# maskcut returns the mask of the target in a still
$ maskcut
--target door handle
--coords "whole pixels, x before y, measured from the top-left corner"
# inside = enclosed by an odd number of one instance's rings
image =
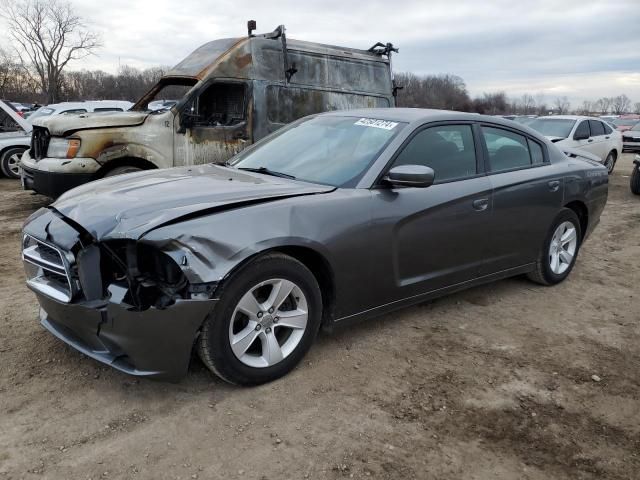
[[[610,136],[606,136],[605,139],[610,139]]]
[[[556,180],[548,182],[548,185],[551,192],[557,192],[560,186],[560,181]]]
[[[486,210],[489,204],[489,200],[486,198],[481,198],[483,199],[478,199],[473,201],[472,204],[473,208],[477,211],[482,211]]]
[[[593,142],[593,139],[588,139],[589,144],[590,143]]]

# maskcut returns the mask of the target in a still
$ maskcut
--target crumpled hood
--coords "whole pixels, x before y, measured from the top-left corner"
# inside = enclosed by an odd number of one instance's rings
[[[52,136],[62,136],[80,130],[100,128],[136,126],[143,123],[149,114],[149,112],[140,112],[129,111],[125,112],[107,112],[85,113],[77,115],[73,114],[67,115],[62,114],[45,117],[34,118],[33,125],[47,128]]]
[[[146,233],[161,225],[194,215],[204,214],[252,203],[300,195],[331,192],[335,187],[317,185],[237,170],[212,164],[198,166],[146,171],[113,177],[89,183],[74,189],[61,196],[51,207],[89,232],[98,240],[121,238],[138,239]]]

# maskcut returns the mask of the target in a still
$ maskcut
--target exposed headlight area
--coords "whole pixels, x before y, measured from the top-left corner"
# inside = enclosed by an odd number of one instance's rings
[[[49,142],[47,153],[47,156],[51,158],[65,158],[70,159],[75,158],[80,148],[81,142],[79,139],[71,138],[62,138],[52,137]]]

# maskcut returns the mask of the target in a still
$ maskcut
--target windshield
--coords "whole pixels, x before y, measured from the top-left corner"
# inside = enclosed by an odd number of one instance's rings
[[[35,112],[29,116],[29,121],[33,121],[34,119],[51,115],[54,111],[54,109],[45,107],[41,107]]]
[[[300,180],[342,187],[353,187],[390,141],[406,125],[402,123],[358,117],[318,116],[308,118],[290,125],[264,141],[238,155],[231,164],[234,168],[259,169],[267,173],[290,176]]]
[[[612,122],[615,126],[634,126],[640,121],[637,119],[617,119]]]
[[[188,93],[199,80],[187,77],[183,78],[171,78],[161,79],[158,84],[129,110],[134,111],[163,111],[170,108],[174,105]]]
[[[545,136],[567,138],[569,135],[576,121],[572,119],[555,119],[547,118],[543,119],[541,118],[533,120],[528,126],[536,130]]]

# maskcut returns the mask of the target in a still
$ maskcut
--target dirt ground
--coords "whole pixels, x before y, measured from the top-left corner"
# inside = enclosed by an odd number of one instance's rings
[[[98,479],[121,478],[158,479],[307,479],[365,478],[396,479],[640,479],[640,199],[628,190],[632,155],[624,155],[611,179],[609,201],[600,224],[581,252],[569,281],[550,289],[516,278],[480,287],[321,336],[306,359],[293,373],[269,385],[248,389],[232,387],[216,379],[194,357],[188,377],[178,384],[139,380],[103,366],[64,345],[38,325],[36,299],[25,286],[19,252],[20,227],[27,215],[45,203],[43,198],[20,191],[18,181],[0,180],[0,389],[0,479]]]

